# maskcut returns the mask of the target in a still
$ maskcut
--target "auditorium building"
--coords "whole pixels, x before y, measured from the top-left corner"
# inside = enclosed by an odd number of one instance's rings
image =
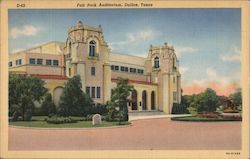
[[[173,47],[165,43],[160,46],[145,46],[149,48],[148,53],[145,53],[145,57],[141,57],[130,55],[113,53],[104,39],[103,31],[101,26],[94,27],[86,25],[79,21],[76,25],[68,28],[68,36],[65,42],[50,42],[39,46],[15,53],[9,54],[9,71],[19,74],[24,74],[38,76],[46,82],[46,86],[52,95],[54,103],[58,105],[63,88],[68,79],[76,75],[80,75],[83,91],[87,93],[92,98],[95,103],[100,103],[105,104],[111,97],[111,89],[116,87],[117,77],[129,78],[129,83],[135,87],[130,96],[133,102],[128,103],[129,112],[162,111],[170,115],[174,103],[181,103],[181,75],[179,71],[179,63]]]

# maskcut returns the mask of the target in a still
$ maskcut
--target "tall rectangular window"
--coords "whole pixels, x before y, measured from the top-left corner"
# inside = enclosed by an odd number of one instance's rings
[[[86,95],[87,93],[90,97],[90,87],[86,87]]]
[[[91,75],[94,76],[95,76],[95,67],[91,67]]]
[[[48,59],[46,59],[46,65],[52,65],[52,60]]]
[[[17,61],[16,59],[16,65],[21,65],[22,63],[22,59],[18,59]]]
[[[54,66],[58,66],[59,65],[59,61],[57,60],[53,60],[53,64]]]
[[[124,66],[121,66],[120,69],[121,71],[125,71],[125,70]]]
[[[173,100],[176,101],[177,101],[177,92],[174,91],[173,94]]]
[[[142,74],[144,73],[144,70],[140,69],[137,69],[137,73]]]
[[[37,59],[37,63],[38,65],[42,65],[43,63],[43,59],[39,59],[41,58]]]
[[[101,96],[101,94],[100,87],[97,87],[97,98],[100,98]]]
[[[115,68],[115,66],[113,65],[111,65],[111,70],[114,70]]]
[[[71,76],[71,68],[69,68],[68,71],[69,76]]]
[[[12,61],[9,62],[9,67],[12,67]]]
[[[35,58],[30,58],[29,60],[29,64],[35,64]]]
[[[94,98],[95,98],[95,87],[91,87],[91,97]]]
[[[115,70],[119,71],[119,66],[115,66]]]

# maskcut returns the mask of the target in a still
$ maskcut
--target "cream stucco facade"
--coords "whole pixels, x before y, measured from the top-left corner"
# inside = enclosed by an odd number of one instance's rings
[[[9,70],[12,72],[35,75],[40,77],[45,80],[46,84],[53,96],[55,103],[58,104],[64,83],[70,78],[77,74],[81,76],[83,91],[87,93],[96,103],[106,103],[111,98],[111,89],[116,86],[117,77],[129,78],[129,83],[135,87],[129,98],[134,99],[128,105],[130,111],[163,111],[169,115],[172,109],[173,103],[181,103],[181,75],[179,72],[179,63],[174,48],[166,43],[161,46],[150,46],[147,54],[144,58],[135,56],[113,53],[105,41],[101,26],[95,27],[88,26],[79,21],[76,25],[69,28],[67,37],[65,44],[58,42],[52,42],[30,49],[18,53],[10,54],[9,61]]]

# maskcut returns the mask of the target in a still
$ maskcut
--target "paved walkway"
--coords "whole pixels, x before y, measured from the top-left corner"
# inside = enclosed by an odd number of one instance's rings
[[[134,115],[129,116],[129,121],[137,120],[142,119],[148,119],[163,118],[168,118],[175,117],[179,117],[192,116],[189,114],[181,114],[171,115],[165,114],[167,115],[138,115],[132,116]]]
[[[158,119],[149,119],[132,121],[132,125],[121,128],[109,128],[75,129],[74,130],[66,129],[61,130],[59,129],[33,129],[9,127],[9,149],[12,150],[178,150],[176,149],[185,150],[212,150],[219,149],[224,150],[241,149],[241,122],[215,122],[211,123],[205,122],[184,122],[172,121],[168,118],[160,118]]]

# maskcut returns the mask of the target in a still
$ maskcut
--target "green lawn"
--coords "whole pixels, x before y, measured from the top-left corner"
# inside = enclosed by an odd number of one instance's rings
[[[117,122],[109,122],[103,121],[101,125],[97,125],[93,126],[91,121],[78,121],[77,123],[73,123],[57,124],[49,124],[45,121],[17,121],[15,122],[9,122],[9,124],[15,126],[32,127],[49,128],[83,128],[100,127],[118,126],[119,126],[119,123]],[[121,123],[121,125],[126,125],[131,124],[127,122],[125,123]]]
[[[172,117],[171,120],[176,121],[188,121],[203,122],[213,122],[228,121],[241,121],[241,119],[233,118],[205,118],[194,116],[188,116],[186,117]]]

